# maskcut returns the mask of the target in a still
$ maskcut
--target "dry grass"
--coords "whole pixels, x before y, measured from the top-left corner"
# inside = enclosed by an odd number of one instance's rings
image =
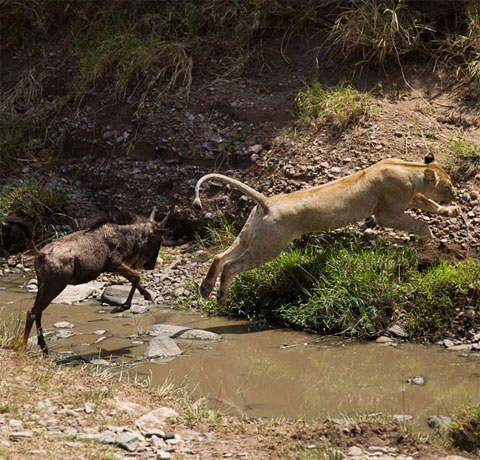
[[[472,1],[471,8],[467,9],[465,17],[465,30],[461,33],[449,32],[445,38],[436,42],[437,48],[435,52],[436,65],[441,69],[455,69],[455,76],[459,81],[474,82],[469,87],[469,97],[475,99],[480,98],[480,5],[476,6]]]
[[[415,12],[408,8],[404,3],[393,0],[355,0],[349,4],[337,18],[330,32],[332,43],[331,52],[336,54],[339,50],[344,61],[354,61],[356,66],[377,65],[383,65],[388,60],[395,59],[399,60],[423,47],[421,37],[424,32],[432,29],[420,21]]]

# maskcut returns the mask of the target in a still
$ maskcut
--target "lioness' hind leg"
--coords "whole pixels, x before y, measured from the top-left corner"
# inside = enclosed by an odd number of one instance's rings
[[[378,224],[383,227],[388,227],[400,230],[414,233],[421,237],[423,240],[428,241],[433,238],[431,231],[427,224],[421,220],[415,218],[403,212],[398,214],[379,214],[375,216]]]
[[[223,270],[224,265],[230,260],[234,259],[241,255],[247,248],[253,235],[255,224],[251,222],[258,219],[254,219],[259,211],[254,209],[250,215],[241,231],[235,240],[229,248],[215,257],[209,269],[207,274],[200,287],[200,293],[202,297],[207,298],[210,294],[214,286],[219,273]]]
[[[224,307],[226,303],[228,292],[234,277],[239,273],[252,269],[272,260],[279,255],[291,240],[283,240],[270,233],[265,233],[262,235],[268,239],[268,244],[265,244],[264,238],[259,238],[254,240],[246,251],[237,258],[229,261],[225,264],[221,275],[220,286],[217,295],[217,302],[220,307]]]

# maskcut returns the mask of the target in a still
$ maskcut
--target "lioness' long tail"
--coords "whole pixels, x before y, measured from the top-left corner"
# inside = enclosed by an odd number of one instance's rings
[[[207,174],[200,179],[197,183],[195,189],[195,199],[193,205],[201,209],[202,207],[199,194],[202,183],[209,180],[214,179],[218,180],[231,186],[239,190],[246,195],[256,202],[266,212],[268,211],[267,198],[266,196],[257,191],[245,184],[235,179],[219,174]]]

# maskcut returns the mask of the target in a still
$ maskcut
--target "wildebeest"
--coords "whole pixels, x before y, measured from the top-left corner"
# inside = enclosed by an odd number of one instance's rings
[[[154,221],[155,208],[148,221],[136,222],[126,225],[120,225],[99,221],[89,228],[70,234],[50,243],[38,250],[32,240],[32,246],[37,255],[35,263],[38,285],[38,291],[33,307],[27,313],[24,335],[20,349],[25,349],[33,323],[36,323],[38,343],[44,354],[48,353],[41,325],[42,313],[54,298],[61,293],[68,284],[75,285],[85,283],[95,279],[102,273],[110,272],[124,276],[133,284],[125,303],[114,308],[111,313],[119,312],[129,309],[136,288],[148,300],[152,300],[150,294],[140,283],[140,274],[134,269],[154,269],[159,251],[168,214],[160,224]],[[28,232],[32,236],[31,228],[27,228]]]

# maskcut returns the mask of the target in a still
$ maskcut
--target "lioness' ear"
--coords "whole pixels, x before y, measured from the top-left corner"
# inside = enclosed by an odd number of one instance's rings
[[[426,168],[424,174],[424,180],[425,184],[434,187],[438,184],[439,179],[438,175],[433,169],[429,168]]]
[[[431,163],[435,161],[435,158],[433,154],[432,153],[428,153],[425,157],[424,160],[425,164],[427,164]]]

